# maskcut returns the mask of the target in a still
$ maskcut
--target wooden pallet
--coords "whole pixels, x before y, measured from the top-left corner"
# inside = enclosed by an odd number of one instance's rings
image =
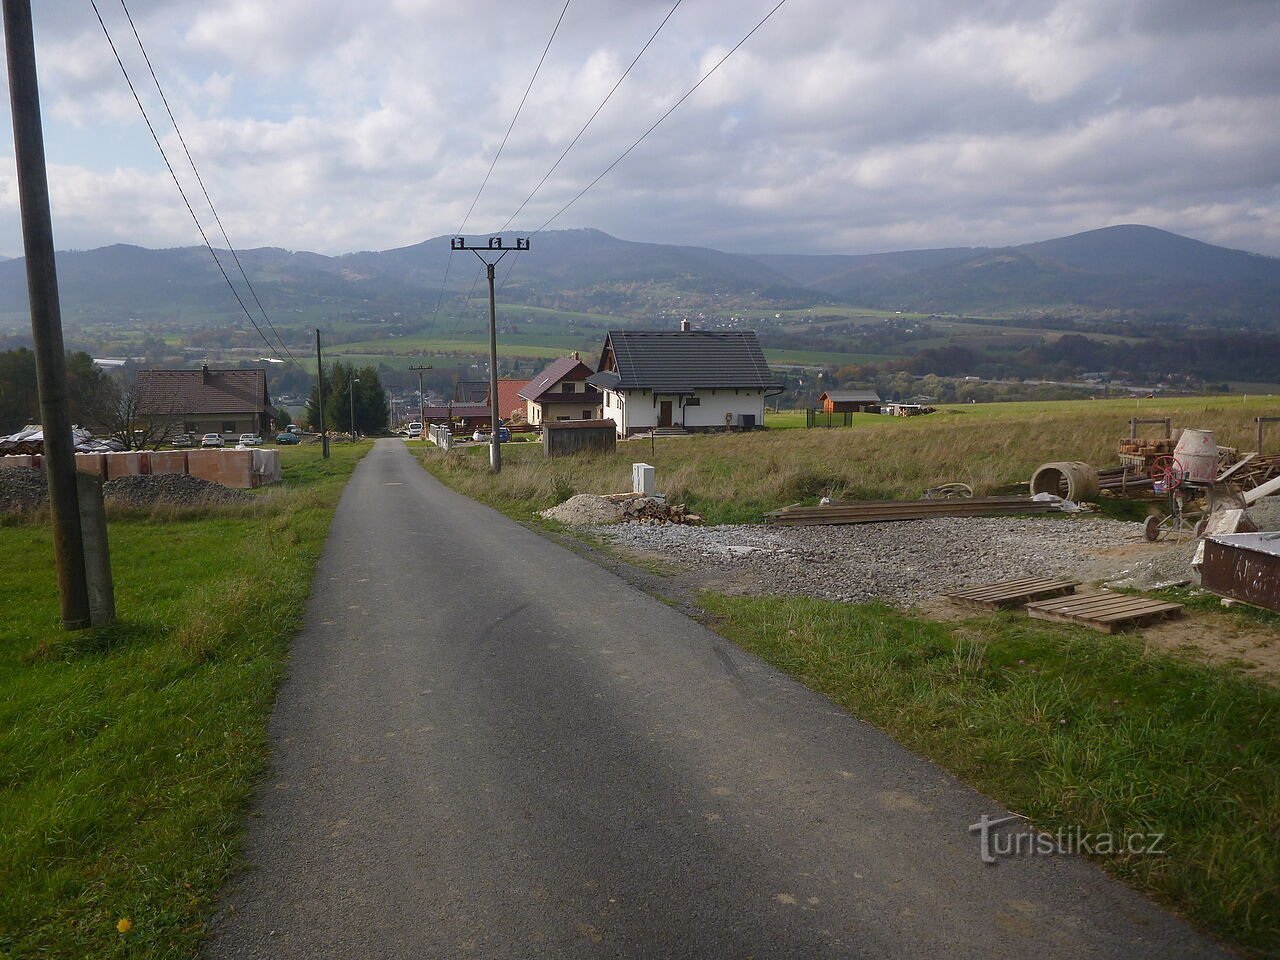
[[[1069,596],[1037,601],[1027,605],[1026,610],[1031,618],[1074,623],[1107,633],[1113,633],[1121,629],[1146,625],[1156,620],[1182,616],[1183,605],[1137,596],[1101,591],[1093,594]]]
[[[1032,601],[1054,598],[1074,593],[1080,581],[1054,578],[1023,578],[1008,581],[972,587],[946,594],[947,599],[954,603],[992,609],[1002,609],[1023,606]]]

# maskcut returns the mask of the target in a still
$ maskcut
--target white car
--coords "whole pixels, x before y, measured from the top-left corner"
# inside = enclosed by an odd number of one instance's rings
[[[221,435],[216,433],[209,433],[202,436],[200,443],[201,448],[220,448],[224,446],[224,441]]]
[[[239,436],[239,446],[258,446],[262,445],[262,439],[260,435],[252,433],[246,433]]]
[[[424,429],[423,423],[419,422],[410,422],[407,427],[407,437],[410,439],[416,439],[421,437]]]

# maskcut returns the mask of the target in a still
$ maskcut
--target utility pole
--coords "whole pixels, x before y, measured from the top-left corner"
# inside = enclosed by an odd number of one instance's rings
[[[328,459],[330,455],[329,444],[325,423],[323,381],[323,368],[320,335],[318,327],[315,332],[316,336],[317,384],[317,399],[319,422],[319,428],[322,438],[322,459]]]
[[[418,378],[420,403],[419,418],[419,422],[423,424],[423,428],[425,432],[425,397],[423,391],[423,371],[432,370],[434,366],[428,365],[409,365],[408,370],[417,372]]]
[[[45,471],[47,475],[62,625],[67,630],[85,629],[93,625],[70,415],[60,310],[37,77],[30,0],[3,0],[3,15],[22,228],[43,437]],[[106,554],[105,524],[97,547]]]
[[[510,250],[527,251],[531,248],[529,238],[515,238],[515,246],[506,246],[501,235],[488,238],[487,246],[481,247],[468,246],[465,237],[455,237],[451,239],[451,250],[471,250],[485,264],[489,291],[489,380],[491,424],[490,458],[491,468],[495,474],[501,470],[499,400],[497,378],[495,274],[496,265]],[[489,259],[496,252],[496,257]]]
[[[356,434],[354,418],[354,386],[360,383],[359,378],[352,378],[349,383],[350,424],[351,428],[351,441],[354,445],[356,441]]]

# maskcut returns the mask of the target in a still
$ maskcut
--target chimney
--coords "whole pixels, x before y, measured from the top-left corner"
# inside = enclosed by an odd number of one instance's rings
[[[201,367],[202,375],[202,382],[208,384],[210,377],[210,370],[207,362],[203,362]]]
[[[688,332],[690,329],[690,323],[688,319],[682,319],[681,321],[680,328],[681,332]]]
[[[576,361],[580,361],[580,352],[575,350],[572,354],[572,358]]]

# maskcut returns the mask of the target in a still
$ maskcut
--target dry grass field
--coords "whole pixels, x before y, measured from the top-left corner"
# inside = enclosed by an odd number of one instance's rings
[[[925,417],[907,418],[858,415],[849,429],[774,429],[748,434],[716,434],[622,442],[614,454],[547,459],[538,444],[504,446],[504,470],[496,477],[490,474],[484,451],[455,451],[446,455],[430,447],[425,455],[428,468],[467,494],[522,518],[580,492],[606,493],[629,490],[631,463],[644,460],[657,466],[658,489],[703,514],[710,522],[756,522],[766,510],[823,496],[857,499],[915,498],[931,486],[950,481],[966,481],[979,496],[1013,483],[1025,482],[1038,465],[1049,460],[1083,460],[1101,467],[1117,463],[1116,440],[1128,433],[1130,417],[1173,417],[1173,426],[1212,429],[1220,444],[1253,450],[1256,416],[1280,416],[1280,398],[1211,397],[1158,400],[1075,401],[951,406]],[[783,413],[766,422],[794,426],[796,415]],[[1270,447],[1280,452],[1280,429],[1272,429]]]

